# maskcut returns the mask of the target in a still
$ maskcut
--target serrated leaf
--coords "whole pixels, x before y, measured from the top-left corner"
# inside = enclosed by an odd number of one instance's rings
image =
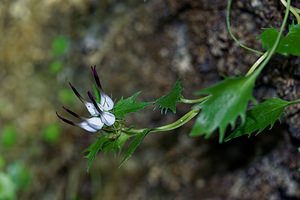
[[[275,52],[284,55],[291,55],[300,56],[300,24],[295,25],[293,24],[289,26],[289,33],[284,37],[283,35],[281,38],[278,47],[277,47]],[[277,37],[279,33],[276,29],[272,27],[273,28],[267,28],[263,30],[265,31],[256,38],[258,39],[262,39],[262,47],[265,49],[271,49],[275,43]]]
[[[151,130],[152,129],[147,129],[142,132],[136,135],[136,137],[134,138],[130,144],[128,149],[120,165],[120,168],[124,162],[128,160],[131,155],[133,154],[136,149],[140,144],[145,137]]]
[[[83,151],[84,152],[89,152],[87,156],[84,157],[89,159],[88,164],[87,171],[89,171],[92,161],[94,160],[98,152],[103,151],[105,155],[106,154],[111,151],[113,151],[115,154],[116,156],[116,153],[119,149],[119,153],[121,152],[122,148],[127,140],[130,136],[125,133],[122,132],[116,137],[115,138],[108,134],[102,136],[98,138],[97,139],[91,146]]]
[[[107,135],[104,135],[98,138],[97,139],[92,145],[83,151],[83,153],[88,152],[89,152],[87,156],[84,157],[90,159],[88,160],[88,164],[87,171],[89,171],[90,167],[90,166],[92,162],[95,158],[98,152],[102,150],[103,149],[103,145],[108,142],[109,142],[110,138],[109,139]]]
[[[240,125],[234,132],[225,139],[226,142],[234,138],[239,137],[244,135],[248,135],[250,137],[253,132],[257,131],[256,135],[263,131],[266,127],[270,125],[270,130],[273,126],[274,124],[278,119],[280,122],[280,118],[284,111],[285,107],[290,106],[290,102],[282,100],[278,98],[270,98],[272,99],[268,99],[262,103],[255,105],[255,107],[247,111],[246,116],[246,121],[244,125]]]
[[[172,110],[173,113],[176,113],[176,103],[179,102],[182,97],[182,94],[181,94],[184,89],[179,85],[181,84],[183,80],[179,81],[176,81],[176,82],[171,92],[168,94],[160,98],[156,101],[156,107],[160,107],[161,111],[161,113],[167,113],[168,109]]]
[[[103,147],[104,154],[106,154],[111,151],[113,151],[115,155],[115,157],[118,149],[120,154],[122,149],[122,148],[125,143],[130,136],[122,132],[121,131],[120,135],[109,143],[105,144]]]
[[[289,32],[286,37],[287,37],[292,40],[296,42],[296,45],[297,43],[299,47],[300,43],[300,24],[296,24],[296,26],[294,23],[290,25],[289,28]]]
[[[226,129],[229,123],[233,129],[237,118],[239,115],[244,123],[245,119],[245,115],[248,103],[249,100],[256,101],[252,95],[252,91],[254,86],[255,77],[256,76],[252,75],[244,77],[228,78],[224,80],[216,85],[207,89],[201,90],[195,94],[210,94],[210,96],[207,100],[197,106],[201,108],[201,111],[197,118],[190,134],[191,136],[195,136],[206,135],[208,138],[218,127],[220,132],[219,139],[220,144],[223,140]]]
[[[136,93],[130,97],[126,99],[123,99],[123,97],[115,104],[114,109],[114,114],[116,117],[116,118],[120,117],[124,119],[126,114],[130,113],[137,112],[141,109],[143,109],[148,105],[154,103],[152,102],[141,102],[135,101],[135,98],[142,92],[138,92]]]

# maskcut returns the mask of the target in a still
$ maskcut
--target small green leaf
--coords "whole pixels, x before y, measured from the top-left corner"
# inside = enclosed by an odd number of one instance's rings
[[[130,136],[122,132],[121,132],[119,136],[118,136],[113,140],[109,143],[105,144],[103,148],[104,154],[109,153],[107,152],[113,151],[115,154],[116,155],[117,150],[119,150],[119,154],[120,154],[123,146],[127,140]]]
[[[278,98],[270,98],[272,99],[268,99],[262,103],[255,105],[255,107],[247,111],[246,116],[246,121],[244,125],[240,125],[234,132],[225,139],[226,142],[234,138],[239,137],[244,135],[248,135],[250,137],[253,132],[257,131],[256,135],[263,131],[266,127],[270,125],[270,129],[271,129],[276,121],[277,120],[281,121],[280,120],[281,115],[284,113],[284,108],[291,104],[290,103],[290,102],[282,100]]]
[[[66,37],[62,36],[58,36],[60,37],[56,37],[52,42],[52,53],[55,55],[59,55],[65,53],[67,51],[69,43],[69,41]]]
[[[85,154],[85,152],[89,152],[87,156],[84,157],[90,159],[88,160],[88,164],[87,171],[89,171],[90,167],[90,166],[92,162],[95,158],[98,152],[102,150],[103,149],[103,145],[108,142],[109,142],[110,138],[108,138],[108,135],[104,135],[98,138],[97,139],[92,145],[83,151]]]
[[[1,171],[5,164],[5,162],[4,158],[0,155],[0,171]]]
[[[55,61],[53,61],[50,65],[50,72],[54,74],[56,74],[60,71],[62,70],[63,66],[62,62],[57,60]]]
[[[271,49],[274,44],[276,40],[276,38],[279,33],[276,29],[272,27],[273,28],[267,28],[263,29],[264,31],[263,33],[256,37],[258,38],[255,39],[262,39],[262,48],[265,49]]]
[[[245,119],[245,115],[248,103],[249,100],[256,101],[252,95],[252,91],[254,86],[254,83],[256,76],[254,75],[244,77],[228,78],[224,80],[216,85],[207,89],[201,90],[195,94],[210,94],[207,100],[197,106],[202,109],[196,120],[193,128],[190,134],[191,136],[195,136],[206,135],[208,138],[218,127],[220,132],[219,139],[220,144],[224,139],[225,130],[230,122],[232,128],[236,127],[235,126],[235,121],[239,115],[244,123]]]
[[[71,91],[73,90],[65,89],[61,89],[60,91],[59,89],[58,97],[61,102],[65,104],[72,104],[70,103],[74,102],[75,98],[75,96],[73,92]]]
[[[147,129],[142,132],[136,135],[136,136],[132,141],[130,144],[128,149],[119,167],[120,167],[125,163],[123,162],[127,161],[134,152],[136,149],[138,147],[145,137],[151,130],[152,129]]]
[[[135,98],[142,92],[137,92],[137,93],[126,99],[123,99],[123,97],[115,104],[114,109],[114,114],[116,117],[117,118],[119,117],[125,119],[125,115],[129,113],[137,112],[141,109],[143,109],[148,105],[154,103],[152,102],[139,102],[135,101]]]
[[[167,113],[168,109],[172,110],[173,113],[176,113],[176,103],[179,102],[182,97],[182,94],[181,94],[184,89],[179,85],[184,81],[182,80],[180,81],[176,81],[176,82],[171,92],[168,94],[160,98],[156,101],[156,107],[160,107],[161,109],[161,113]]]
[[[17,134],[14,125],[10,124],[11,125],[6,125],[2,131],[2,138],[1,142],[3,146],[8,148],[14,146],[16,143]]]
[[[289,33],[284,37],[283,35],[281,38],[278,46],[276,49],[276,53],[278,53],[287,56],[287,55],[291,55],[300,56],[300,24],[295,25],[293,24],[289,26]],[[258,39],[262,39],[262,48],[267,49],[271,49],[275,43],[277,37],[279,33],[276,29],[272,27],[273,28],[267,28],[263,30],[265,31],[256,38]]]
[[[16,187],[14,183],[8,175],[4,173],[0,172],[0,199],[3,200],[15,200],[16,198]]]
[[[18,189],[24,189],[28,188],[31,182],[32,176],[30,172],[23,162],[19,161],[18,161],[11,164],[7,167],[7,172],[10,176]]]
[[[59,141],[60,133],[60,126],[57,124],[53,124],[46,126],[43,131],[43,134],[44,140],[52,144],[54,144],[58,142]]]
[[[116,156],[116,153],[119,149],[119,154],[121,151],[123,146],[127,140],[127,139],[131,137],[131,136],[126,134],[126,133],[121,132],[118,136],[114,137],[116,135],[111,135],[107,134],[102,136],[98,138],[97,139],[90,147],[83,151],[84,152],[89,152],[87,156],[84,157],[89,158],[87,171],[89,171],[92,161],[94,160],[98,152],[103,151],[104,153],[105,154],[111,151],[113,151],[115,154]]]

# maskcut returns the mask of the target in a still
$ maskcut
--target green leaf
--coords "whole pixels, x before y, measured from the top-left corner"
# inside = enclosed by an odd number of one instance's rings
[[[53,61],[50,65],[50,72],[54,74],[56,74],[60,71],[62,70],[63,66],[62,62],[57,60],[55,61]]]
[[[197,118],[190,134],[191,136],[195,136],[206,135],[208,138],[218,127],[220,132],[219,139],[220,144],[224,139],[225,130],[230,122],[232,128],[236,127],[235,126],[235,121],[239,115],[244,123],[245,119],[245,115],[248,103],[249,100],[256,101],[252,95],[252,91],[254,86],[254,83],[256,76],[254,75],[244,77],[228,78],[224,80],[216,85],[207,89],[201,90],[195,94],[210,94],[207,100],[197,105],[201,110],[201,111]]]
[[[277,47],[275,52],[286,56],[291,55],[300,56],[300,24],[295,25],[293,24],[289,26],[289,33],[284,37],[283,35],[281,38],[278,47]],[[262,48],[267,49],[271,49],[275,43],[277,37],[279,33],[276,29],[272,27],[273,28],[267,28],[263,30],[265,31],[256,38],[258,39],[262,39]]]
[[[68,48],[69,44],[69,42],[68,38],[67,38],[63,36],[58,36],[60,37],[56,37],[52,42],[52,53],[55,55],[60,55],[66,52]]]
[[[108,142],[106,146],[105,144],[103,148],[104,154],[105,154],[109,152],[109,151],[113,151],[116,157],[116,153],[118,149],[120,154],[122,149],[122,148],[125,143],[130,136],[122,132],[121,132],[119,136],[117,137],[109,143]]]
[[[256,39],[262,39],[262,48],[265,49],[271,49],[275,42],[276,38],[279,33],[276,29],[272,27],[273,28],[266,28],[262,29],[265,31],[263,33],[256,37]]]
[[[163,96],[156,101],[156,107],[160,107],[161,109],[161,113],[167,113],[168,109],[172,110],[173,113],[176,113],[176,103],[179,102],[182,97],[182,94],[181,94],[184,89],[179,85],[184,81],[182,80],[180,81],[176,81],[176,82],[171,92],[168,94],[164,96]]]
[[[85,154],[85,152],[89,152],[87,156],[84,157],[89,159],[88,164],[87,171],[89,171],[90,167],[90,166],[92,162],[95,158],[98,152],[102,150],[104,143],[108,142],[110,140],[107,135],[104,135],[98,138],[97,139],[92,145],[83,151]]]
[[[11,164],[7,167],[7,172],[10,176],[12,180],[15,184],[18,190],[19,189],[25,189],[29,187],[32,179],[32,176],[30,172],[24,163],[20,161],[18,161]]]
[[[87,171],[89,171],[92,161],[94,160],[96,156],[99,151],[103,151],[105,155],[107,152],[112,151],[115,153],[115,156],[118,149],[120,153],[125,143],[130,136],[125,133],[121,132],[118,136],[114,137],[116,135],[107,134],[102,136],[98,138],[97,139],[90,147],[83,151],[84,152],[88,152],[90,153],[86,156],[85,157],[89,159],[88,164]]]
[[[120,167],[125,163],[123,162],[127,161],[134,152],[139,145],[140,145],[142,141],[145,137],[151,130],[152,129],[147,129],[142,132],[136,135],[136,136],[132,141],[130,144],[128,149],[119,167]]]
[[[73,94],[72,90],[66,89],[61,89],[60,91],[59,89],[58,96],[59,100],[63,103],[66,104],[70,104],[74,102],[76,98],[75,97],[74,92]]]
[[[15,200],[16,198],[16,187],[14,183],[8,175],[3,173],[4,172],[0,172],[0,199],[3,200]]]
[[[4,158],[0,155],[0,171],[1,171],[5,164],[5,162]]]
[[[262,103],[255,105],[255,107],[247,111],[246,116],[246,121],[244,125],[240,125],[236,130],[234,130],[232,134],[228,136],[225,140],[226,142],[234,138],[239,137],[244,135],[248,135],[250,137],[253,132],[257,131],[256,135],[263,131],[266,127],[270,125],[270,129],[271,129],[276,121],[277,120],[281,121],[280,120],[281,115],[284,113],[284,108],[291,104],[290,103],[290,102],[282,100],[278,98],[270,98],[272,99],[268,99]]]
[[[58,142],[60,138],[60,126],[57,124],[51,124],[47,126],[46,126],[43,131],[43,136],[44,140],[52,144],[54,144]]]
[[[6,125],[2,131],[2,138],[1,142],[3,146],[9,148],[9,147],[13,147],[16,143],[18,141],[16,141],[17,136],[15,135],[17,135],[16,130],[14,126],[15,125],[10,124],[8,125]]]
[[[129,113],[137,112],[141,109],[143,109],[148,105],[154,103],[152,102],[139,102],[135,101],[135,98],[142,92],[137,92],[137,93],[126,99],[123,99],[123,97],[115,104],[114,109],[114,114],[116,118],[120,117],[124,119],[125,119],[125,115]]]

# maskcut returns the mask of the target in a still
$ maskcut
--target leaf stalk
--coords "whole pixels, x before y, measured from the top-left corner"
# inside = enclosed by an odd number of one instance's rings
[[[254,72],[257,67],[261,64],[263,60],[267,57],[268,53],[269,52],[265,52],[253,65],[249,70],[246,75],[247,76]]]
[[[243,48],[247,50],[251,51],[255,53],[261,54],[262,56],[263,52],[259,51],[256,50],[248,47],[241,43],[233,34],[231,29],[230,20],[230,10],[232,2],[232,0],[228,0],[226,15],[226,19],[227,27],[229,33],[233,40]]]
[[[179,102],[184,103],[190,104],[199,103],[207,99],[209,96],[204,97],[199,99],[189,99],[181,98]]]
[[[267,55],[268,54],[266,58],[256,71],[253,74],[254,77],[256,78],[260,73],[269,61],[274,53],[279,44],[281,37],[282,34],[288,18],[290,8],[291,0],[288,0],[286,8],[286,12],[284,17],[283,22],[281,26],[280,31],[276,39],[275,43],[270,51],[267,51]]]
[[[150,132],[152,133],[157,132],[168,131],[173,130],[184,125],[185,124],[195,117],[200,111],[200,109],[193,109],[191,110],[179,119],[176,121],[170,124],[162,126],[155,128],[150,129],[149,134]],[[143,132],[148,129],[130,129],[126,128],[126,129],[121,130],[125,133],[129,135],[136,135]]]
[[[290,101],[289,104],[299,103],[300,101],[300,99],[296,99],[298,100]]]
[[[297,23],[300,24],[300,15],[297,13],[300,13],[300,9],[292,7],[291,5],[289,10],[293,13],[297,20]],[[281,2],[286,8],[287,6],[287,2],[285,0],[281,0]]]

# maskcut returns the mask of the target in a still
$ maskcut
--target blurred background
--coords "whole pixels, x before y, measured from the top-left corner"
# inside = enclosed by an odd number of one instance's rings
[[[118,167],[122,157],[99,154],[91,167],[90,173],[86,172],[87,162],[82,151],[96,139],[89,133],[63,123],[56,118],[55,111],[67,116],[60,107],[63,105],[78,113],[87,116],[87,112],[68,86],[68,81],[72,82],[82,95],[92,90],[93,80],[90,66],[96,65],[105,92],[117,100],[122,96],[127,97],[139,91],[144,91],[138,96],[138,101],[151,101],[168,93],[178,78],[184,79],[184,97],[194,99],[193,92],[222,80],[220,74],[236,75],[245,73],[258,57],[242,49],[234,43],[228,34],[225,23],[226,0],[150,0],[146,2],[139,0],[0,0],[0,200],[62,200],[173,199],[208,199],[212,200],[233,199],[300,199],[299,153],[296,148],[300,146],[300,136],[299,105],[293,105],[287,111],[286,119],[280,126],[278,122],[274,129],[263,133],[256,137],[237,139],[225,144],[218,144],[218,134],[214,134],[210,139],[188,137],[192,122],[175,131],[147,136],[132,158],[120,168]],[[279,1],[242,0],[234,2],[231,15],[234,34],[244,43],[256,49],[260,49],[260,42],[254,38],[261,33],[261,28],[273,26],[279,28],[285,9]],[[299,99],[300,58],[275,56],[258,81],[254,93],[257,98],[278,96],[287,100]],[[179,104],[176,115],[169,113],[162,116],[158,110],[154,111],[151,107],[141,114],[133,114],[128,116],[128,124],[140,127],[154,127],[173,122],[189,110],[189,106]],[[294,1],[294,6],[300,7],[300,2]],[[289,23],[295,19],[290,15]]]

